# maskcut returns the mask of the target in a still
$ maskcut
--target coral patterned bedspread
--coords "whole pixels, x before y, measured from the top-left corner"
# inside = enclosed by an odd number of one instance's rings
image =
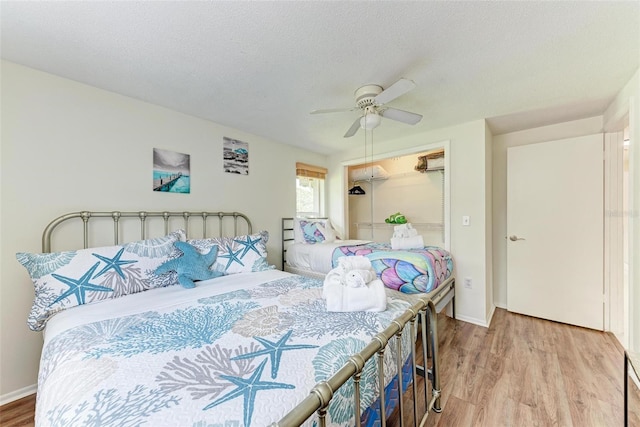
[[[362,245],[346,246],[340,246],[334,249],[332,256],[332,266],[337,267],[339,257],[360,255],[369,258],[377,274],[388,288],[407,293],[427,293],[435,289],[442,283],[451,276],[454,267],[453,260],[449,252],[442,248],[433,246],[428,246],[421,249],[399,250],[392,250],[389,244],[377,243],[370,243]]]
[[[322,282],[274,270],[236,274],[201,282],[193,289],[170,286],[97,303],[78,306],[55,315],[47,325],[38,382],[36,426],[192,426],[264,426],[278,420],[307,396],[315,384],[330,377],[353,354],[364,348],[371,338],[410,306],[406,299],[389,297],[386,312],[327,313],[322,295]],[[352,425],[352,386],[337,391],[328,414],[330,425]],[[367,407],[377,398],[375,360],[370,360],[364,367],[362,407]],[[387,363],[385,376],[390,382],[395,375],[395,363]],[[396,350],[393,344],[385,354],[392,358]],[[317,423],[312,417],[306,425]]]

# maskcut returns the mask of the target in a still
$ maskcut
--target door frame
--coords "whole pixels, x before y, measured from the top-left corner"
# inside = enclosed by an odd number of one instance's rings
[[[624,171],[624,131],[605,132],[605,165],[605,193],[604,206],[605,212],[604,233],[604,246],[605,322],[605,330],[612,332],[627,349],[629,333],[629,278],[624,279],[624,243],[625,233],[623,222],[626,214],[623,201],[625,196]]]

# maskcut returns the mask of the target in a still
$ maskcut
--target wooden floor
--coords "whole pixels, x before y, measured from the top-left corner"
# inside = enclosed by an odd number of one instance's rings
[[[496,309],[489,329],[441,316],[438,324],[441,362],[442,413],[429,415],[428,426],[624,426],[623,372],[624,360],[623,350],[613,335],[592,330],[544,320]],[[640,392],[631,385],[633,412],[629,421],[629,426],[640,426]]]
[[[0,427],[11,427],[34,426],[35,398],[35,394],[34,394],[2,406],[0,408]]]
[[[427,421],[427,426],[515,426],[569,426],[582,427],[623,426],[623,350],[614,337],[610,334],[524,316],[497,309],[489,329],[444,317],[439,316],[440,369],[442,393],[442,414],[431,413]],[[0,407],[0,427],[33,426],[35,398],[31,396]],[[640,427],[640,391],[631,384],[629,425]],[[408,425],[412,424],[412,414],[406,414]]]

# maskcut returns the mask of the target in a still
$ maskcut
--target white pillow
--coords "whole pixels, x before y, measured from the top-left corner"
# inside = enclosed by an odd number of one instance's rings
[[[324,230],[323,232],[325,239],[322,243],[331,243],[336,241],[337,237],[336,232],[331,223],[328,219],[325,224]]]

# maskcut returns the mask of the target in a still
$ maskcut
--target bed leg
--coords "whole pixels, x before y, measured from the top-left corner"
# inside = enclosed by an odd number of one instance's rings
[[[427,324],[429,325],[428,338],[430,341],[432,367],[431,371],[432,375],[432,393],[434,400],[433,410],[439,414],[442,410],[440,404],[440,390],[439,367],[438,347],[437,324],[437,313],[434,303],[429,300],[427,314]]]
[[[427,331],[427,335],[429,332],[429,327],[430,329],[428,317],[425,316],[425,320],[423,321],[421,316],[418,317],[418,318],[421,331]],[[423,344],[426,345],[426,355],[429,359],[431,356],[430,341],[427,339],[423,339]],[[420,367],[421,371],[420,375],[426,378],[425,372],[424,368]],[[423,336],[426,338],[426,335]]]
[[[453,295],[451,303],[452,305],[452,318],[455,319],[456,319],[455,310],[455,293],[454,296]]]

